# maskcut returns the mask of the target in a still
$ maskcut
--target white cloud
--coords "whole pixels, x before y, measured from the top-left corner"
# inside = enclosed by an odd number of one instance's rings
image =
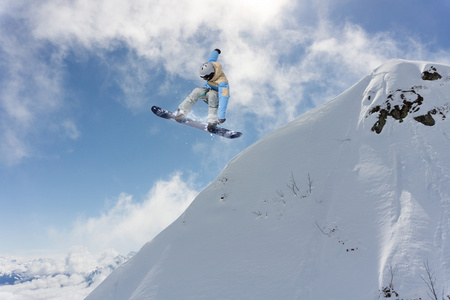
[[[0,96],[0,164],[14,164],[27,157],[34,155],[33,150],[32,139],[36,140],[44,134],[52,125],[49,117],[59,112],[63,104],[62,79],[64,75],[62,59],[65,55],[64,47],[55,47],[48,56],[47,44],[35,41],[30,34],[28,25],[23,21],[20,10],[12,5],[8,7],[13,11],[0,11]]]
[[[155,77],[176,75],[188,79],[196,78],[197,66],[206,59],[211,47],[233,48],[231,41],[242,33],[262,35],[268,30],[281,23],[279,15],[288,1],[266,2],[245,1],[238,4],[227,1],[218,1],[205,5],[204,1],[197,0],[189,1],[121,1],[115,0],[87,1],[79,0],[73,1],[56,1],[21,2],[2,6],[1,10],[0,53],[3,59],[0,68],[4,75],[0,77],[1,109],[1,164],[17,164],[24,158],[36,155],[35,151],[40,151],[30,137],[48,137],[48,128],[58,129],[56,133],[65,132],[69,138],[76,139],[81,134],[74,121],[71,125],[57,120],[62,109],[68,105],[63,84],[65,77],[65,60],[69,54],[83,58],[91,56],[103,59],[114,75],[114,82],[122,91],[117,100],[133,111],[139,110],[147,103],[149,87],[155,88]],[[121,62],[111,60],[108,54],[123,47],[127,54]]]
[[[10,128],[2,128],[0,136],[1,140],[0,145],[0,156],[2,157],[1,162],[8,164],[13,164],[17,163],[21,160],[29,156],[28,146],[26,145],[25,141],[17,137],[17,133]]]
[[[101,58],[114,76],[114,84],[122,90],[117,100],[132,111],[139,111],[148,105],[148,92],[158,90],[157,80],[163,75],[169,83],[175,79],[197,80],[197,68],[215,46],[224,50],[220,60],[230,81],[231,97],[229,108],[236,121],[256,117],[257,126],[264,133],[291,120],[304,111],[329,100],[385,61],[392,58],[447,60],[448,53],[440,49],[429,50],[413,37],[406,37],[399,42],[386,32],[370,34],[355,23],[340,24],[333,20],[332,4],[325,2],[284,0],[280,1],[258,1],[254,0],[205,2],[200,0],[134,1],[108,0],[90,1],[78,0],[41,1],[5,7],[1,12],[6,17],[4,23],[18,25],[21,30],[1,30],[1,54],[7,57],[2,66],[8,75],[1,82],[2,94],[6,95],[2,101],[2,131],[9,132],[16,138],[3,139],[1,150],[14,149],[9,160],[16,161],[31,155],[31,146],[25,142],[33,127],[47,116],[57,114],[64,103],[64,92],[61,82],[65,75],[63,62],[69,52],[74,55]],[[125,52],[119,61],[111,57],[113,51],[121,48]],[[25,38],[15,39],[17,32],[25,32]],[[168,89],[165,84],[157,91],[163,93]],[[69,137],[77,136],[76,131],[68,131]],[[27,93],[30,84],[38,89]],[[37,126],[38,131],[46,126]],[[15,54],[14,49],[22,49]]]
[[[46,2],[36,5],[30,17],[33,23],[33,33],[36,38],[69,45],[77,44],[94,51],[107,51],[117,46],[124,46],[133,50],[137,55],[133,63],[133,57],[127,57],[127,62],[123,67],[111,66],[116,71],[122,72],[119,83],[124,94],[124,104],[133,109],[145,103],[143,95],[136,95],[149,80],[148,75],[151,69],[162,65],[166,72],[188,79],[197,78],[198,65],[206,59],[213,47],[220,47],[224,52],[222,60],[232,83],[233,103],[251,108],[259,99],[262,93],[249,91],[249,87],[255,89],[254,83],[259,87],[274,88],[268,84],[277,72],[277,55],[288,51],[290,45],[300,39],[300,32],[290,29],[285,32],[284,24],[291,18],[286,10],[292,7],[292,1],[242,1],[238,2],[218,1],[205,5],[204,1],[171,1],[161,2],[134,1],[100,1],[92,2],[78,1]],[[271,114],[271,110],[265,104],[260,113]]]
[[[112,248],[122,253],[126,253],[130,251],[137,250],[147,242],[154,238],[157,234],[171,223],[183,212],[196,196],[197,192],[189,182],[184,182],[179,172],[166,181],[162,180],[157,182],[142,202],[136,202],[131,195],[121,194],[115,203],[99,216],[86,219],[80,218],[69,235],[69,243],[77,245],[84,245],[92,251],[100,251],[101,249]],[[57,231],[53,233],[58,237],[65,234]]]
[[[63,130],[64,136],[66,136],[74,140],[78,139],[80,137],[81,133],[78,129],[74,121],[70,120],[66,120],[62,122],[61,126]]]
[[[20,300],[24,299],[29,300],[78,300],[83,299],[96,287],[118,266],[124,262],[129,258],[121,255],[112,249],[103,251],[99,254],[93,254],[83,247],[75,247],[70,249],[66,256],[61,256],[50,258],[14,257],[0,257],[0,275],[10,275],[17,279],[17,281],[8,285],[0,285],[0,299],[13,300]]]

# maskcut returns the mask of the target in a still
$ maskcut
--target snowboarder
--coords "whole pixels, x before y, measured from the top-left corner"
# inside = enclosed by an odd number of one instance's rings
[[[199,73],[202,79],[206,80],[205,86],[195,88],[187,98],[179,105],[175,118],[177,122],[182,122],[196,103],[199,98],[208,104],[208,123],[207,130],[211,132],[215,131],[218,124],[227,121],[225,116],[229,97],[230,97],[228,81],[222,69],[222,65],[217,62],[218,57],[221,52],[219,49],[214,49],[210,55],[209,60],[201,65]]]

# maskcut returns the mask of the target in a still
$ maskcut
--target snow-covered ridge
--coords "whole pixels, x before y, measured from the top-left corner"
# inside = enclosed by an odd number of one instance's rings
[[[299,117],[292,122],[268,135],[235,157],[211,185],[201,192],[181,217],[145,246],[129,261],[114,271],[87,299],[377,299],[391,297],[403,299],[426,299],[434,286],[439,298],[450,296],[450,243],[449,239],[450,173],[450,124],[447,116],[450,99],[450,67],[435,63],[392,60],[381,66],[335,99]],[[433,117],[434,124],[424,124],[420,116]]]

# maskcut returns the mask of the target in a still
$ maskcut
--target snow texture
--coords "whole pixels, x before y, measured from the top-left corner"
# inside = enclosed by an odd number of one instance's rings
[[[396,60],[385,63],[335,99],[301,116],[258,141],[232,160],[214,182],[201,192],[179,219],[142,248],[133,258],[118,268],[88,296],[87,300],[136,299],[382,299],[390,296],[402,299],[427,299],[429,295],[427,267],[440,300],[450,294],[450,252],[449,229],[450,179],[450,124],[447,117],[450,105],[450,66],[425,62]]]

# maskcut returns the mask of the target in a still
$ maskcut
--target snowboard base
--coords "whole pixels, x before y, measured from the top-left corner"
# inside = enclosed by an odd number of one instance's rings
[[[164,109],[154,105],[151,109],[154,114],[159,117],[173,121],[180,124],[186,125],[190,127],[196,128],[206,132],[220,136],[225,138],[232,139],[239,138],[243,134],[240,132],[234,131],[218,126],[214,132],[207,131],[207,123],[202,122],[191,119],[186,117],[182,122],[177,122],[175,119],[175,114],[172,112]]]

